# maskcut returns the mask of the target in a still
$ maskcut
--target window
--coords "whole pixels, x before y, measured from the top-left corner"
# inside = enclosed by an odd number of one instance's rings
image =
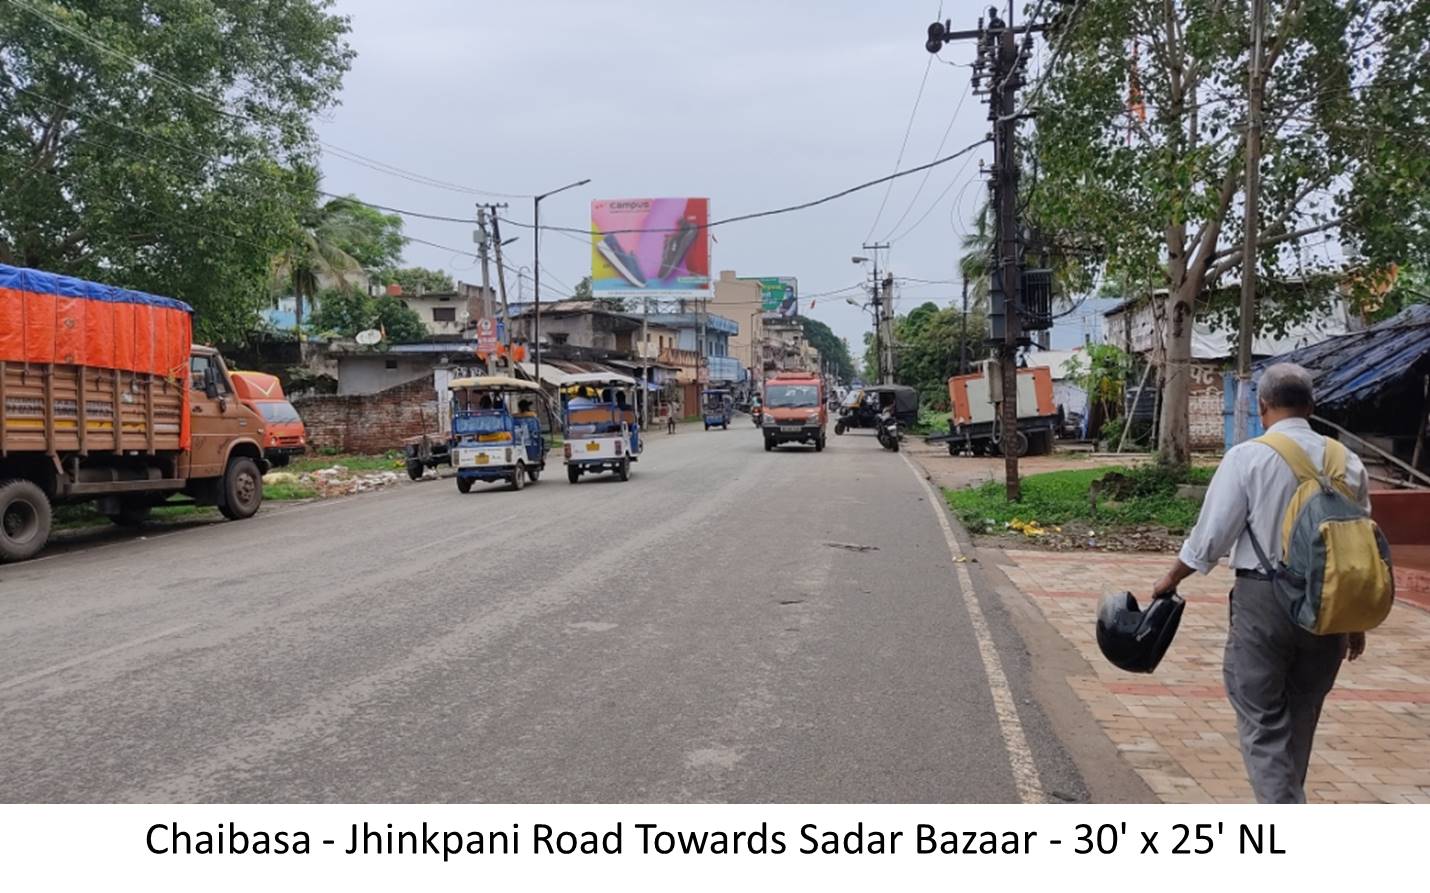
[[[226,383],[218,365],[209,356],[195,355],[191,357],[191,388],[196,391],[204,392],[206,383],[211,380],[216,384],[219,394],[227,394]]]
[[[432,310],[432,317],[434,322],[456,322],[456,307],[434,307]]]

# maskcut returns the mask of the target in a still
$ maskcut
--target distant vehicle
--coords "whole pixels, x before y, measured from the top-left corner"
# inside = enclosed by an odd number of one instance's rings
[[[217,350],[191,344],[191,307],[179,301],[0,263],[0,561],[23,561],[38,553],[49,539],[54,505],[91,501],[117,525],[139,525],[154,507],[181,493],[195,503],[216,505],[228,519],[245,519],[258,511],[263,498],[262,475],[269,465],[262,453],[264,418],[235,399],[233,382]]]
[[[1002,427],[992,395],[990,376],[1000,374],[996,364],[989,363],[982,372],[953,377],[948,380],[949,395],[952,408],[949,433],[929,439],[947,441],[950,456],[963,451],[973,454],[999,455],[1002,451]],[[1057,409],[1053,399],[1051,371],[1048,367],[1030,367],[1017,370],[1018,391],[1017,396],[1018,428],[1014,433],[1016,455],[1050,453],[1058,421]]]
[[[628,481],[632,463],[637,461],[643,449],[641,434],[635,413],[634,393],[638,385],[634,379],[613,373],[586,373],[567,376],[562,385],[564,428],[564,458],[569,482],[575,485],[584,474],[613,470],[621,481]]]
[[[729,390],[722,388],[706,388],[703,395],[703,416],[705,431],[717,426],[727,430],[732,416],[733,406],[733,401]]]
[[[813,445],[816,451],[822,451],[826,444],[827,411],[823,378],[817,374],[805,372],[782,372],[765,381],[761,425],[765,450],[769,451],[781,443],[795,442]]]
[[[274,467],[287,466],[293,457],[303,455],[307,448],[305,427],[299,414],[285,396],[278,377],[265,373],[248,371],[234,371],[230,374],[238,400],[261,415],[265,419],[264,455]]]
[[[917,424],[919,416],[919,396],[916,389],[905,385],[873,385],[851,392],[839,409],[839,414],[835,424],[835,435],[841,435],[848,429],[881,429],[880,418],[885,409],[891,406],[899,424],[907,427]]]
[[[545,403],[545,395],[537,383],[504,376],[480,376],[452,380],[449,385],[452,402],[452,438],[450,453],[459,492],[468,493],[476,482],[506,481],[513,490],[521,491],[527,482],[536,483],[545,467],[549,447],[543,435],[537,408]]]

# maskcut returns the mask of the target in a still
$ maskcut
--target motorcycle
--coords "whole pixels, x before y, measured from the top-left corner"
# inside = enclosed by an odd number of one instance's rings
[[[879,421],[876,431],[876,436],[880,445],[887,450],[897,452],[899,449],[900,437],[898,420],[891,414],[886,413]]]
[[[758,406],[751,407],[750,414],[754,424],[758,429],[762,424],[762,409]]]

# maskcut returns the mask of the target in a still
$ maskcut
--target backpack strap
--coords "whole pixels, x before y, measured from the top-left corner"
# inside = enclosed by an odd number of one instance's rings
[[[1307,455],[1291,437],[1279,432],[1267,432],[1254,440],[1271,447],[1287,464],[1300,483],[1320,480],[1321,474],[1312,463]],[[1326,463],[1330,465],[1330,453],[1328,449]]]

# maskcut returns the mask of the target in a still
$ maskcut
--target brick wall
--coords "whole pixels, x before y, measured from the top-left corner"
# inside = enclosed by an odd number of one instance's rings
[[[1223,364],[1216,362],[1194,361],[1190,367],[1191,379],[1189,402],[1189,430],[1191,447],[1195,450],[1220,451],[1224,446],[1224,427]]]
[[[291,401],[303,419],[310,444],[315,448],[333,447],[345,452],[371,454],[401,448],[403,439],[438,429],[438,414],[433,375],[368,395],[320,396],[295,399]]]

